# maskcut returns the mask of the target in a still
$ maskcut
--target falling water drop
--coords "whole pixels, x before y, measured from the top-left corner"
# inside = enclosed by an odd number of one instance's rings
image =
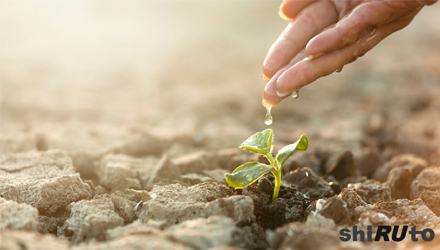
[[[291,96],[293,97],[291,98],[297,99],[298,97],[298,92],[296,91],[294,91]]]
[[[247,175],[246,176],[247,181],[252,181],[252,176],[249,174]]]
[[[266,110],[267,111],[264,122],[267,125],[271,125],[273,121],[273,119],[271,113],[271,107],[267,107]]]

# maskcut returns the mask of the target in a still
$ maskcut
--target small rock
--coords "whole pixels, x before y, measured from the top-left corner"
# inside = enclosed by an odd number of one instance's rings
[[[336,227],[334,220],[330,218],[327,218],[318,213],[319,214],[309,214],[306,221],[306,225],[310,226],[311,227],[320,227],[332,229],[335,229]]]
[[[266,194],[272,196],[274,191],[274,185],[273,181],[271,181],[268,177],[264,176],[258,180],[258,188]]]
[[[172,238],[176,241],[200,250],[218,246],[231,244],[233,241],[233,235],[237,229],[232,219],[226,217],[216,216],[208,218],[198,218],[193,220],[189,220],[168,229],[172,234]]]
[[[57,235],[58,233],[58,228],[61,228],[69,216],[70,214],[65,211],[59,214],[58,212],[55,216],[38,215],[38,224],[37,228],[38,232],[45,234],[51,233]]]
[[[22,203],[20,204],[14,201],[8,200],[10,201],[4,199],[0,197],[0,230],[12,229],[17,230],[25,230],[34,231],[37,229],[38,221],[38,210],[32,206]]]
[[[360,153],[356,159],[356,164],[358,167],[360,174],[360,175],[364,176],[371,177],[376,169],[380,166],[382,165],[383,161],[381,156],[379,152],[376,148],[372,147],[366,147],[361,149]]]
[[[368,180],[362,183],[349,184],[347,188],[354,190],[366,203],[373,204],[377,202],[384,201],[390,201],[392,200],[391,196],[391,192],[389,186],[385,183],[381,183],[377,181],[372,180]]]
[[[440,216],[440,190],[434,190],[436,191],[428,190],[423,190],[419,195],[423,202],[438,216]]]
[[[240,194],[248,196],[253,200],[255,204],[267,204],[271,202],[272,197],[273,193],[269,194],[260,189],[259,182],[255,182],[250,185],[242,189],[242,193]]]
[[[233,191],[228,187],[220,183],[209,182],[207,183],[201,183],[193,186],[187,187],[177,184],[173,184],[162,186],[155,185],[152,191],[148,192],[151,199],[145,202],[139,215],[139,220],[140,218],[144,223],[150,219],[157,220],[166,220],[170,226],[180,222],[201,217],[206,217],[204,210],[208,202],[233,195]]]
[[[295,154],[290,158],[289,158],[283,166],[282,170],[284,175],[288,173],[288,172],[293,171],[299,168],[306,167],[310,168],[313,171],[319,176],[326,174],[321,171],[322,160],[317,156],[315,152],[311,151],[306,151],[306,152],[299,154]]]
[[[291,172],[284,176],[283,180],[287,183],[297,186],[299,191],[303,193],[308,194],[311,199],[318,199],[324,197],[329,197],[333,195],[333,190],[330,186],[327,181],[322,178],[317,176],[311,169],[305,167]]]
[[[352,153],[350,151],[346,151],[338,155],[338,156],[332,166],[328,169],[326,174],[334,176],[338,181],[341,181],[348,177],[356,177],[360,176],[360,174],[353,157]]]
[[[111,196],[111,200],[113,203],[115,207],[115,211],[119,216],[123,218],[126,224],[131,223],[137,218],[136,214],[135,213],[135,209],[136,203],[132,201],[128,200],[124,197],[120,195],[116,194],[112,194]]]
[[[331,176],[327,176],[325,179],[328,183],[332,189],[334,193],[335,194],[339,194],[341,192],[342,188],[341,184],[332,176],[330,175]]]
[[[411,199],[415,199],[420,197],[420,193],[425,190],[440,190],[440,167],[430,167],[425,169],[412,181],[411,188]]]
[[[252,223],[251,225],[247,225],[242,227],[238,227],[239,231],[238,229],[233,235],[233,241],[232,245],[246,249],[265,249],[267,248],[267,244],[264,230],[256,223]]]
[[[411,172],[410,168],[406,167],[396,167],[398,168],[393,168],[390,172],[388,176],[387,183],[390,188],[392,196],[395,199],[402,199],[406,198],[406,199],[410,198],[411,184],[412,179],[411,178]]]
[[[381,182],[385,182],[387,179],[390,172],[393,168],[400,167],[408,167],[411,172],[411,181],[424,169],[428,167],[428,163],[423,159],[414,155],[408,154],[403,155],[399,155],[391,159],[391,161],[387,162],[375,170],[374,175],[373,173],[372,178]]]
[[[355,208],[359,206],[364,206],[368,204],[354,191],[354,190],[346,188],[344,188],[341,193],[340,195],[342,199],[346,202],[348,210],[350,211],[351,216],[351,220],[355,222],[358,220],[359,216],[356,211]]]
[[[395,201],[379,202],[373,205],[369,204],[365,206],[360,206],[355,209],[357,213],[362,215],[362,213],[367,212],[372,212],[381,213],[385,215],[389,218],[393,218],[391,222],[395,225],[407,225],[412,226],[433,228],[437,227],[440,223],[440,218],[435,215],[420,199],[412,200],[400,199]]]
[[[96,175],[102,185],[113,192],[118,190],[133,189],[141,189],[146,186],[151,176],[151,174],[159,159],[155,157],[141,158],[135,158],[130,156],[119,154],[109,154],[101,159],[99,165],[96,169]]]
[[[352,223],[351,219],[351,215],[347,207],[346,203],[342,198],[338,196],[334,196],[326,201],[322,207],[318,212],[318,213],[327,218],[334,219],[332,220],[337,224],[350,224]]]
[[[370,211],[368,212],[363,212],[360,216],[359,222],[362,226],[366,227],[369,225],[375,226],[380,225],[391,225],[392,223],[388,217],[385,214],[377,212]]]
[[[251,198],[244,196],[233,196],[226,198],[221,198],[207,204],[204,212],[207,216],[220,215],[232,218],[235,223],[239,226],[249,225],[255,220],[254,209],[254,204]]]
[[[0,158],[0,197],[7,199],[13,200],[20,203],[24,202],[37,208],[41,214],[54,214],[59,208],[63,208],[70,203],[91,197],[91,188],[81,180],[80,176],[75,171],[71,160],[64,152],[54,150],[45,152],[35,152],[5,155]]]
[[[278,227],[284,224],[295,221],[304,221],[305,217],[304,210],[309,204],[310,200],[304,197],[300,192],[296,191],[290,198],[286,198],[280,197],[276,199],[272,202],[268,204],[255,204],[255,214],[260,225],[264,228],[268,228],[273,229]]]
[[[71,214],[65,223],[67,229],[73,233],[72,242],[77,243],[83,241],[87,241],[92,239],[101,240],[105,240],[105,231],[107,230],[124,224],[124,219],[119,216],[115,211],[114,204],[110,198],[99,198],[91,200],[84,200],[71,204]]]

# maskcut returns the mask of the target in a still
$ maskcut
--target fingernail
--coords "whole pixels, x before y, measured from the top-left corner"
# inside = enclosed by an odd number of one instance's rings
[[[262,79],[266,82],[268,82],[271,78],[268,77],[264,74],[262,74]]]
[[[276,92],[277,96],[282,97],[284,97],[289,95],[292,93],[287,92],[285,93],[281,93],[277,91]]]
[[[279,15],[282,19],[287,20],[291,20],[283,13],[282,8],[284,4],[285,3],[281,4],[281,5],[279,9]]]

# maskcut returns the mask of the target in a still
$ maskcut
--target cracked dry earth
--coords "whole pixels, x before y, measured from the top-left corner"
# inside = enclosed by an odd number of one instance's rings
[[[392,36],[370,53],[339,73],[318,81],[303,89],[298,100],[285,101],[273,109],[275,141],[274,152],[305,134],[309,137],[309,149],[293,154],[284,166],[279,198],[270,203],[274,179],[268,174],[244,190],[236,190],[226,185],[223,175],[246,162],[266,159],[238,149],[239,144],[252,134],[268,127],[263,124],[265,111],[261,106],[260,65],[269,46],[286,24],[276,14],[280,3],[273,1],[216,1],[207,3],[186,1],[109,2],[44,2],[27,5],[11,1],[2,1],[2,35],[0,162],[0,250],[31,249],[78,250],[107,249],[186,249],[191,250],[214,249],[366,249],[440,249],[440,97],[439,27],[438,4],[428,8],[406,29]],[[403,225],[434,229],[436,236],[432,242],[411,242],[409,235],[403,242],[341,242],[338,230],[354,226],[365,231],[372,224],[374,234],[378,225]]]

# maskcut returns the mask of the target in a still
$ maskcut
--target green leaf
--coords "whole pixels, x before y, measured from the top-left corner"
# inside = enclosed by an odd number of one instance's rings
[[[253,135],[247,139],[242,143],[240,147],[241,149],[245,149],[258,154],[268,155],[271,154],[273,142],[273,133],[272,129],[267,129],[265,130],[257,133]]]
[[[271,166],[264,164],[256,162],[248,162],[238,167],[230,174],[224,174],[227,183],[232,187],[241,189],[251,184],[257,180],[263,175],[268,172],[275,170],[275,168]]]
[[[302,135],[299,140],[292,144],[290,144],[284,147],[280,150],[279,151],[276,157],[277,161],[278,162],[281,167],[291,155],[292,156],[293,153],[296,149],[301,150],[303,151],[307,149],[308,145],[308,139],[306,135]]]

